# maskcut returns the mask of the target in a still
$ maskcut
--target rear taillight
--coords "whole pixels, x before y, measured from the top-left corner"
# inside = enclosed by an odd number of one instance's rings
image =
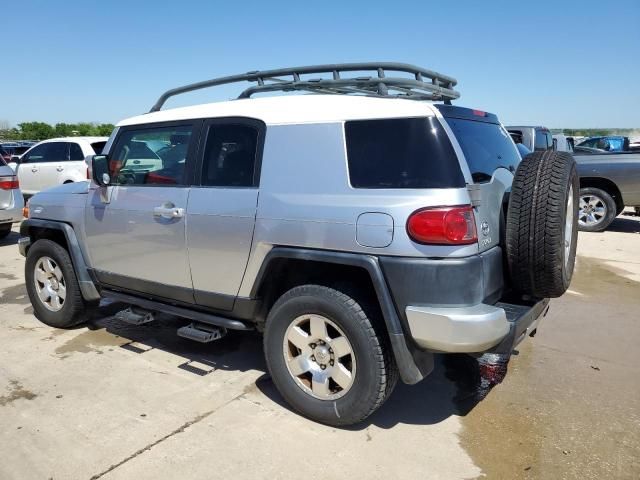
[[[9,190],[18,189],[19,187],[19,182],[17,177],[15,176],[0,176],[0,189],[5,190]]]
[[[469,204],[465,206],[424,208],[416,211],[410,216],[407,222],[407,232],[412,240],[419,243],[428,244],[462,245],[471,244],[477,242],[477,234],[473,209]]]

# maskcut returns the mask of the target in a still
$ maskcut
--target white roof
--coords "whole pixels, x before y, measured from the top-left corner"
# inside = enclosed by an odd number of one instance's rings
[[[38,143],[44,143],[64,141],[66,142],[81,141],[85,141],[89,143],[99,142],[108,140],[108,137],[90,136],[75,136],[71,137],[61,137],[44,140]]]
[[[236,117],[247,117],[261,120],[270,125],[279,124],[321,123],[370,118],[386,118],[420,116],[434,116],[434,107],[428,102],[404,99],[338,95],[315,95],[290,95],[236,100],[163,110],[126,119],[116,125],[121,126],[199,118]]]

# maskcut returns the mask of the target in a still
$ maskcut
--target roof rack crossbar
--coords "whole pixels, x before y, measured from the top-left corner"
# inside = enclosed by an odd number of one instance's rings
[[[167,100],[174,96],[193,91],[227,84],[243,82],[255,82],[255,84],[243,90],[238,98],[248,98],[257,93],[281,91],[304,91],[318,93],[371,95],[375,96],[408,98],[420,100],[443,100],[448,103],[452,100],[459,98],[460,94],[454,88],[457,82],[454,78],[409,64],[388,62],[368,62],[360,63],[331,64],[248,72],[243,74],[217,78],[179,87],[169,90],[162,94],[149,112],[159,111]],[[310,74],[330,74],[331,78],[304,79],[300,76]],[[370,72],[370,76],[349,77],[342,75],[346,72]],[[406,76],[396,76],[400,71]],[[407,78],[406,73],[411,74],[413,78]]]

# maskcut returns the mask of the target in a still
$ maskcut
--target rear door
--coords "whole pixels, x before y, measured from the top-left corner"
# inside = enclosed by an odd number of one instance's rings
[[[247,265],[254,229],[257,206],[261,156],[265,127],[262,122],[249,119],[217,119],[206,122],[204,126],[195,185],[191,191],[187,213],[187,243],[196,304],[223,310],[232,310]]]
[[[475,207],[479,249],[483,251],[500,244],[505,229],[504,224],[509,192],[520,157],[516,148],[507,131],[500,125],[496,116],[488,113],[455,107],[449,109],[439,108],[443,114],[462,150],[474,184],[469,188],[477,191],[471,196],[477,199]]]
[[[193,160],[197,149],[199,130],[202,120],[126,127],[120,129],[109,154],[112,185],[108,187],[91,186],[85,220],[86,241],[92,267],[99,281],[106,286],[164,299],[193,304],[193,289],[189,267],[186,240],[186,212],[193,176]]]
[[[69,146],[68,142],[49,142],[46,144],[48,147],[47,153],[39,165],[39,169],[36,175],[38,190],[44,190],[59,185],[59,177],[62,167],[69,160]]]

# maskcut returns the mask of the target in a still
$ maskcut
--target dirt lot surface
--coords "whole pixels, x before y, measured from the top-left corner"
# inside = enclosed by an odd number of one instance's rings
[[[183,322],[170,318],[135,328],[112,319],[120,304],[103,305],[84,326],[71,330],[54,330],[35,320],[24,286],[24,260],[17,251],[17,232],[0,243],[0,479],[22,479],[303,478],[419,478],[423,479],[486,478],[512,479],[525,478],[640,478],[640,218],[623,214],[605,234],[580,234],[577,271],[569,293],[553,301],[536,337],[523,342],[509,364],[506,379],[489,391],[486,368],[481,375],[476,363],[461,357],[438,358],[435,373],[416,386],[400,385],[383,408],[363,424],[346,430],[326,427],[301,418],[286,407],[265,372],[259,335],[234,333],[211,345],[201,345],[176,337],[175,330]]]

